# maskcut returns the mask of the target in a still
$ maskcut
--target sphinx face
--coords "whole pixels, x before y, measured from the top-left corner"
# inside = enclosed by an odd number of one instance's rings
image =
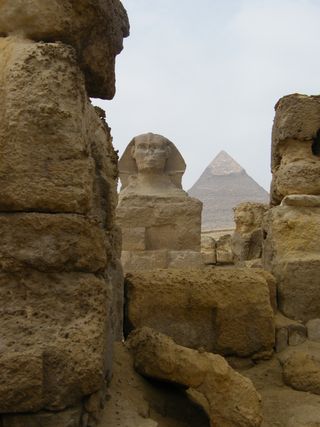
[[[135,143],[132,154],[136,162],[137,166],[138,172],[153,174],[164,174],[166,162],[168,158],[169,152],[169,148],[166,140],[153,135],[149,135],[142,137],[136,138]]]

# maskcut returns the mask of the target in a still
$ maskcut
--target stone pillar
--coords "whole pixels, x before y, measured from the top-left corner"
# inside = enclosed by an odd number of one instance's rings
[[[114,92],[114,56],[121,51],[122,39],[129,32],[126,14],[119,1],[100,0],[95,6],[88,0],[70,1],[4,1],[0,5],[0,151],[0,276],[1,324],[0,361],[2,377],[0,388],[0,409],[3,427],[49,427],[94,426],[98,419],[100,403],[111,369],[112,343],[121,330],[119,304],[122,282],[119,260],[119,232],[115,225],[117,158],[113,148],[109,128],[90,103],[89,96],[112,97]]]

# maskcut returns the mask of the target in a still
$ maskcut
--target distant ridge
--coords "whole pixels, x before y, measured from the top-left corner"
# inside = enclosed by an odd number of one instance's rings
[[[203,230],[226,229],[234,227],[233,214],[233,207],[242,202],[248,201],[265,203],[269,203],[269,194],[247,174],[245,170],[225,151],[221,151],[208,166],[204,171],[200,177],[188,192],[190,196],[197,198],[203,202],[202,227]]]

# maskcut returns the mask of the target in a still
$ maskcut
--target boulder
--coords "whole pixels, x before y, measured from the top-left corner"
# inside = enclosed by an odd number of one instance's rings
[[[298,351],[290,355],[284,363],[283,368],[283,377],[286,384],[297,390],[308,392],[316,394],[320,394],[320,360],[314,357],[314,356],[303,351]]]
[[[39,42],[61,42],[71,46],[76,50],[78,61],[86,79],[86,85],[89,96],[110,99],[115,95],[115,56],[122,51],[123,43],[123,38],[129,35],[129,25],[126,12],[119,0],[76,0],[66,0],[62,2],[58,0],[14,0],[3,0],[0,4],[0,35],[5,36],[16,34],[22,35],[26,38]]]
[[[237,355],[242,357],[262,354],[271,353],[274,345],[274,325],[273,312],[270,301],[269,285],[265,276],[259,270],[249,269],[216,269],[178,270],[173,269],[138,272],[127,274],[125,281],[127,325],[129,330],[145,326],[153,328],[172,337],[178,344],[193,348],[203,348],[207,351],[219,352],[224,355]]]
[[[133,332],[129,337],[128,344],[134,358],[136,370],[142,375],[159,380],[181,385],[188,388],[188,392],[196,402],[202,406],[210,418],[211,426],[228,427],[259,427],[262,421],[261,399],[250,380],[244,377],[232,369],[223,357],[205,352],[200,353],[194,350],[177,345],[172,339],[149,328],[143,328]]]

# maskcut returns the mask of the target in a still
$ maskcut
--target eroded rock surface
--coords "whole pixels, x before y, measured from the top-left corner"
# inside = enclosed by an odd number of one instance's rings
[[[236,225],[236,229],[232,236],[232,247],[233,257],[235,264],[240,264],[246,261],[261,258],[262,254],[262,243],[263,239],[262,224],[263,217],[268,209],[268,205],[260,203],[253,203],[247,202],[237,205],[234,209],[234,216]]]
[[[320,158],[315,146],[319,144],[317,141],[317,134],[320,127],[319,123],[320,107],[320,96],[311,96],[296,94],[292,94],[284,97],[280,99],[275,108],[276,112],[273,129],[272,144],[272,170],[273,176],[271,200],[273,205],[279,204],[285,195],[296,194],[301,194],[320,195]]]
[[[249,269],[208,269],[199,270],[161,270],[127,274],[126,278],[127,316],[127,325],[129,329],[147,326],[172,337],[178,344],[193,348],[203,348],[207,351],[219,352],[224,355],[235,355],[243,357],[253,355],[271,355],[274,344],[274,324],[269,285],[274,299],[274,284],[272,280],[268,280],[259,270]]]
[[[102,97],[112,97],[114,90],[114,56],[120,51],[127,24],[126,15],[120,3],[116,0],[94,2],[90,1],[4,1],[0,2],[0,120],[0,291],[1,365],[0,400],[1,425],[31,427],[38,426],[83,427],[96,425],[99,419],[99,407],[106,384],[111,375],[112,345],[115,338],[122,339],[123,276],[119,261],[121,236],[115,223],[117,160],[108,126],[91,104],[88,95],[100,93]]]
[[[320,208],[313,207],[293,206],[284,205],[271,209],[267,214],[264,225],[265,236],[263,256],[264,266],[277,278],[279,307],[286,316],[293,319],[306,321],[320,317],[320,292],[319,283],[320,261],[319,253],[320,249]]]
[[[286,384],[292,387],[297,390],[309,392],[316,394],[320,394],[320,360],[312,355],[302,351],[297,351],[288,357],[285,361],[283,366],[283,370],[284,380]]]
[[[109,99],[113,98],[115,91],[115,56],[122,51],[123,43],[123,38],[129,35],[129,25],[126,12],[119,0],[66,0],[62,1],[58,0],[14,0],[2,0],[0,6],[0,32],[1,36],[18,35],[39,42],[61,42],[74,48],[76,52],[79,65],[85,76],[86,86],[89,96]]]
[[[138,372],[145,376],[182,385],[188,387],[188,391],[194,400],[204,407],[211,420],[211,426],[232,427],[239,427],[260,426],[262,421],[261,408],[261,400],[251,381],[234,371],[221,356],[207,353],[203,353],[177,345],[172,339],[149,328],[144,328],[132,332],[128,344],[131,351],[134,356],[135,366]]]

